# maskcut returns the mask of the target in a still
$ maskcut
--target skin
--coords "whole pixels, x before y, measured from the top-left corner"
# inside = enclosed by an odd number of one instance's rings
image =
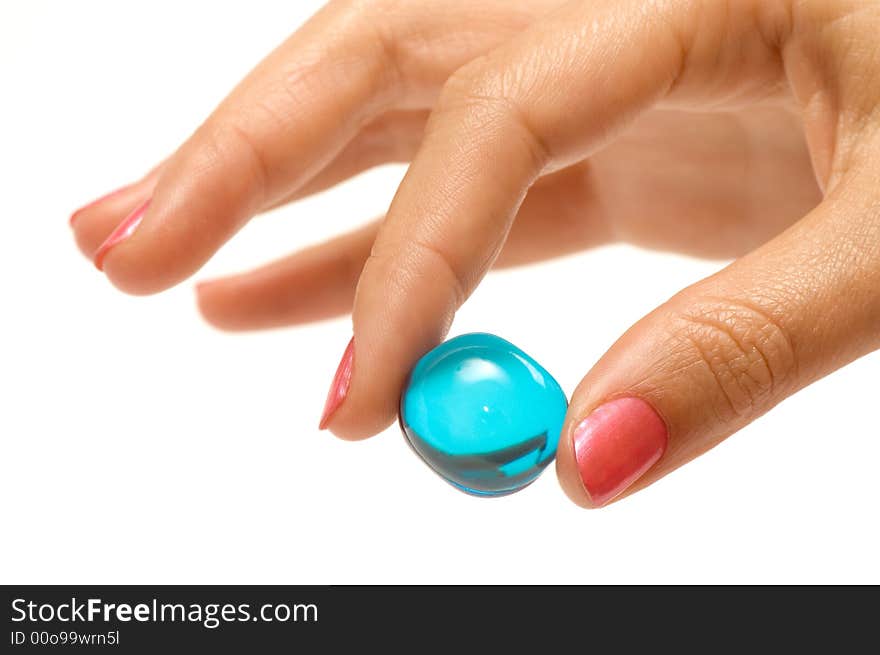
[[[188,278],[251,217],[388,161],[411,164],[385,218],[257,270],[199,285],[199,304],[208,321],[235,330],[290,325],[352,312],[357,361],[347,398],[328,423],[331,431],[345,439],[369,438],[394,421],[401,384],[416,358],[444,339],[455,312],[491,267],[517,265],[617,241],[705,256],[737,258],[729,267],[679,293],[629,329],[587,374],[572,396],[556,464],[560,482],[574,503],[591,506],[576,471],[571,430],[602,401],[636,395],[655,407],[670,431],[666,454],[628,493],[642,488],[694,458],[813,381],[880,346],[880,61],[876,36],[880,31],[880,2],[845,0],[342,0],[330,3],[263,61],[172,156],[140,182],[78,215],[73,228],[81,250],[89,257],[128,212],[152,194],[150,207],[135,234],[106,253],[104,272],[116,287],[134,295],[159,292]]]

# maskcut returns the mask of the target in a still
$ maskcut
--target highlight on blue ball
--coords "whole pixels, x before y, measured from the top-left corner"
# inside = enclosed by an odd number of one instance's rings
[[[410,375],[400,401],[400,425],[409,443],[418,455],[439,475],[457,488],[474,495],[497,496],[518,491],[534,481],[555,457],[562,425],[567,408],[567,399],[559,384],[540,364],[513,344],[492,334],[472,333],[455,337],[430,351],[417,362]]]

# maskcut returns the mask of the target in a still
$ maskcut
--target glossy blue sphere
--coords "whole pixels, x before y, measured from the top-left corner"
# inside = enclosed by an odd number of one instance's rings
[[[410,445],[433,470],[457,488],[476,495],[493,496],[516,492],[531,483],[554,458],[567,405],[566,396],[552,376],[531,357],[509,342],[491,334],[473,333],[456,337],[431,350],[418,361],[411,373],[400,402],[400,424]]]

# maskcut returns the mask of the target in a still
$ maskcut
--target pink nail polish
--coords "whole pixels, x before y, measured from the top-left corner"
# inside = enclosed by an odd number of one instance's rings
[[[126,217],[114,230],[101,245],[97,250],[94,257],[94,263],[98,270],[103,271],[103,262],[106,255],[110,249],[131,236],[140,223],[150,203],[151,199],[147,199]]]
[[[81,207],[72,213],[69,219],[69,225],[73,228],[74,223],[81,213],[117,196],[130,189],[132,185],[125,185],[100,197],[93,201]]]
[[[638,398],[628,397],[610,401],[598,407],[574,429],[573,439],[577,464],[583,485],[593,504],[597,507],[604,505],[619,495],[654,465],[665,452],[668,437],[665,423],[648,403]]]
[[[320,419],[319,429],[325,429],[333,415],[346,398],[349,389],[353,368],[354,346],[354,338],[352,338],[346,348],[336,372],[327,397],[321,420]]]

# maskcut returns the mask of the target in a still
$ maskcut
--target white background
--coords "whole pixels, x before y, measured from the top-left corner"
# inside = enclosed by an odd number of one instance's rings
[[[0,583],[729,582],[880,582],[878,391],[879,357],[869,357],[809,388],[699,460],[626,501],[601,511],[578,510],[560,491],[552,469],[525,492],[501,499],[476,499],[457,492],[428,471],[407,448],[395,426],[367,443],[344,443],[316,429],[326,390],[349,334],[349,319],[268,333],[228,335],[210,329],[195,312],[191,283],[148,299],[120,295],[76,252],[66,222],[70,212],[82,203],[138,176],[176,146],[248,69],[318,7],[316,0],[275,3],[4,2],[0,14],[0,308]],[[614,246],[549,264],[490,276],[462,310],[452,332],[491,331],[510,339],[542,362],[569,393],[589,367],[629,324],[680,288],[722,265]],[[254,221],[207,266],[199,278],[249,267],[378,215],[387,207],[403,169],[392,167],[371,172],[341,187]]]

